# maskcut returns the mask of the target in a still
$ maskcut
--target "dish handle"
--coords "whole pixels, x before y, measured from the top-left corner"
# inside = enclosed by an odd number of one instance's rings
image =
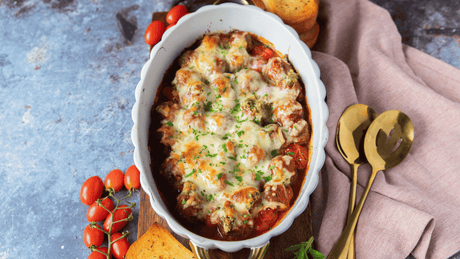
[[[267,248],[268,250],[269,243],[268,241],[265,245],[258,247],[253,247],[251,248],[251,252],[248,258],[249,259],[263,259],[263,258],[265,254]],[[189,242],[190,246],[192,250],[192,251],[197,258],[198,259],[211,259],[209,252],[209,250],[197,246],[190,241]]]

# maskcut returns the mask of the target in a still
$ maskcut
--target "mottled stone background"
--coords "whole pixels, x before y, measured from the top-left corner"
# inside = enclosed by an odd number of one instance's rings
[[[85,215],[88,207],[80,203],[79,194],[81,184],[90,176],[97,175],[102,178],[113,169],[118,168],[124,171],[133,163],[133,146],[130,139],[132,126],[131,109],[135,101],[134,90],[139,80],[140,71],[148,56],[149,47],[144,42],[143,33],[150,21],[152,12],[168,10],[172,5],[171,1],[47,0],[0,0],[0,196],[3,200],[3,208],[0,212],[0,259],[27,258],[86,258],[90,252],[83,244],[82,231],[87,224]],[[403,42],[419,49],[460,69],[460,0],[431,1],[427,0],[371,0],[390,11],[402,35]],[[137,220],[129,222],[130,242],[135,241],[137,234]],[[140,194],[136,193],[130,200],[138,203]],[[133,210],[136,219],[139,211]],[[459,254],[451,258],[460,258]]]

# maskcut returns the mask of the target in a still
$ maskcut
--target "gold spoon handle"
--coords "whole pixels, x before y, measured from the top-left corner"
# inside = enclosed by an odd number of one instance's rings
[[[359,218],[361,212],[365,201],[370,190],[376,175],[379,170],[373,169],[373,170],[368,183],[365,189],[357,206],[348,220],[345,228],[339,239],[327,258],[328,259],[346,259],[351,240]]]
[[[357,174],[358,168],[361,164],[351,164],[352,174],[349,203],[347,219],[350,219],[351,216],[355,206],[356,194],[357,178]],[[348,250],[348,254],[347,258],[350,259],[355,259],[355,247],[354,242],[355,244],[354,237],[354,233],[351,237],[350,244]]]

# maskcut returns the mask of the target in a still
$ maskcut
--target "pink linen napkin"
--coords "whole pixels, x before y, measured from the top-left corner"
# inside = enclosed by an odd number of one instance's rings
[[[320,175],[320,183],[311,198],[314,235],[320,252],[328,254],[338,239],[346,223],[350,183],[350,168],[347,162],[342,158],[335,145],[335,133],[338,120],[344,110],[352,104],[361,103],[369,105],[379,114],[387,110],[401,110],[411,118],[415,129],[415,138],[411,151],[405,160],[394,168],[378,173],[357,225],[356,248],[357,259],[406,258],[410,253],[417,258],[446,258],[460,251],[460,70],[411,47],[403,45],[396,27],[387,11],[366,0],[321,0],[318,21],[321,27],[320,34],[313,52],[313,58],[321,68],[321,78],[327,88],[327,103],[331,112],[327,124],[329,131],[329,141],[326,147],[327,158]],[[358,169],[358,201],[372,169],[367,164]]]

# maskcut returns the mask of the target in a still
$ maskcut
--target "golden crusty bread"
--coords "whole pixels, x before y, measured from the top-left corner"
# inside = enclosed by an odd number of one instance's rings
[[[154,223],[145,234],[144,234],[136,241],[131,245],[124,259],[195,259],[193,253],[185,247],[170,233],[162,226],[156,223]]]
[[[316,22],[312,29],[306,32],[299,34],[300,40],[301,40],[308,45],[307,46],[311,49],[314,45],[315,44],[318,37],[320,28],[318,23]]]
[[[298,33],[301,40],[306,43],[309,48],[312,48],[316,42],[319,32],[319,26],[316,20],[318,15],[319,7],[319,0],[252,0],[255,5],[266,11],[271,12],[277,15],[282,19],[284,23],[290,26]]]
[[[289,24],[293,24],[300,23],[317,15],[318,11],[318,1],[312,0],[253,0],[254,4],[259,7],[263,9],[273,13],[279,16],[285,23]]]
[[[291,23],[285,23],[288,25],[292,27],[296,32],[300,34],[311,30],[315,24],[316,22],[318,13],[317,12],[314,16],[299,23],[289,24]]]

